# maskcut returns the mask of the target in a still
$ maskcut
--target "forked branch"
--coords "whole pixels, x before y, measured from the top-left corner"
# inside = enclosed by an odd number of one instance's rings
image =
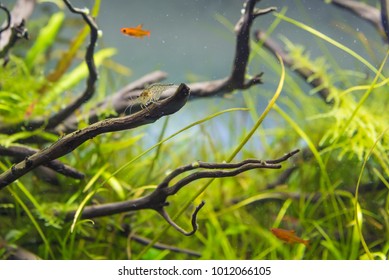
[[[81,218],[86,219],[94,218],[144,209],[151,209],[157,212],[172,226],[181,233],[188,236],[194,234],[197,229],[197,214],[204,205],[204,201],[197,206],[191,218],[192,230],[188,232],[184,230],[173,221],[164,208],[169,205],[167,199],[171,196],[175,194],[190,183],[203,178],[214,178],[231,177],[253,169],[281,169],[281,163],[287,160],[300,151],[295,150],[275,160],[263,160],[251,159],[242,161],[238,163],[211,163],[198,161],[178,168],[171,172],[157,187],[153,192],[143,197],[137,199],[120,202],[110,203],[85,207],[81,214]],[[206,170],[195,172],[188,175],[179,180],[169,187],[172,180],[186,172],[195,170],[200,168]],[[76,211],[66,212],[66,220],[72,220]]]
[[[247,66],[250,52],[250,32],[254,19],[260,16],[276,10],[275,6],[263,9],[255,8],[256,3],[261,1],[259,0],[248,0],[244,5],[244,11],[242,16],[235,26],[236,38],[236,42],[235,53],[231,73],[228,77],[218,80],[208,81],[189,84],[191,91],[191,95],[193,98],[198,97],[203,97],[226,94],[238,89],[247,89],[254,85],[262,83],[261,79],[262,73],[257,74],[249,79],[246,79]]]
[[[8,54],[10,50],[16,43],[20,38],[28,39],[28,33],[25,27],[25,20],[23,19],[17,24],[12,25],[12,16],[10,12],[7,7],[0,3],[0,10],[3,10],[6,14],[6,21],[3,27],[1,27],[0,31],[0,58],[4,58],[3,66],[6,66],[9,60],[8,58]],[[10,38],[3,38],[5,32],[10,32]]]

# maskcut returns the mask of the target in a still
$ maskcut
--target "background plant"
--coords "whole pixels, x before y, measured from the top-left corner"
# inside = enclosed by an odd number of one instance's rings
[[[243,81],[254,84],[243,92],[244,104],[251,111],[233,110],[205,117],[167,141],[166,124],[160,129],[155,148],[147,151],[143,143],[150,141],[149,130],[142,129],[99,135],[60,160],[85,174],[85,179],[79,181],[61,176],[28,174],[1,191],[2,227],[3,256],[8,258],[9,248],[13,244],[31,251],[42,258],[79,259],[111,259],[134,258],[159,259],[171,258],[236,259],[352,259],[367,258],[384,259],[388,257],[389,222],[387,142],[387,88],[385,46],[370,46],[380,59],[380,65],[375,65],[342,44],[294,19],[287,17],[287,11],[283,10],[273,15],[274,21],[266,33],[258,33],[250,43],[252,50],[248,59],[250,72],[245,74]],[[196,206],[202,199],[208,202],[198,215],[199,228],[195,235],[186,237],[172,229],[161,231],[167,223],[152,211],[131,212],[94,219],[65,220],[60,214],[87,206],[139,198],[154,190],[169,171],[195,160],[221,162],[228,159],[246,136],[250,126],[237,126],[237,121],[250,117],[255,123],[263,112],[257,104],[277,92],[281,94],[268,117],[269,122],[258,128],[236,158],[275,158],[298,147],[303,151],[284,166],[282,171],[251,171],[235,177],[214,180],[192,203]],[[6,126],[37,118],[46,118],[71,101],[89,74],[85,65],[69,68],[58,63],[51,72],[54,81],[47,82],[49,75],[43,75],[53,64],[51,53],[58,51],[56,43],[57,34],[67,17],[62,12],[52,16],[32,46],[18,46],[24,54],[11,56],[7,66],[1,69],[1,123]],[[92,111],[105,101],[105,95],[109,92],[108,71],[124,69],[109,63],[115,50],[108,48],[97,51],[94,58],[101,77],[96,96],[76,113],[78,128],[86,127]],[[168,213],[184,213],[174,221],[190,229],[190,210],[184,211],[190,197],[204,188],[204,184],[198,183],[169,199]],[[59,136],[43,129],[24,130],[2,135],[1,146],[8,147],[34,139],[57,142]],[[309,54],[311,46],[300,46],[277,27],[283,21],[293,25],[316,41],[323,51],[322,57],[314,58]],[[262,65],[268,65],[265,76],[282,77],[279,64],[270,54],[277,52],[290,70],[286,72],[284,85],[268,89],[253,85],[260,81]],[[311,240],[310,248],[282,243],[271,234],[270,227],[294,228],[302,238]],[[80,31],[64,50],[75,61],[83,48],[79,42],[86,39],[87,31]],[[339,65],[326,51],[330,44],[355,59],[355,65]],[[209,131],[220,127],[223,115],[222,124],[236,137],[226,146],[225,139],[215,139]],[[212,96],[212,91],[200,91],[197,84],[190,85],[193,99]],[[226,96],[229,88],[237,100],[238,94],[221,81],[217,94]],[[12,158],[1,157],[1,168],[6,171],[12,164]],[[99,112],[100,120],[113,114],[115,110],[111,108]],[[192,160],[183,161],[188,155],[188,147],[194,146]],[[282,33],[281,43],[276,44],[270,39]],[[46,145],[33,141],[36,150]],[[97,17],[98,1],[91,13]],[[42,182],[42,178],[50,179],[51,184]],[[175,120],[173,114],[164,124]],[[232,27],[220,17],[221,22]]]

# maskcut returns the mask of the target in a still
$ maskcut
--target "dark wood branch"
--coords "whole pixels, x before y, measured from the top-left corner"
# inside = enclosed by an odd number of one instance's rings
[[[39,150],[24,146],[14,145],[8,146],[10,147],[5,147],[0,145],[0,156],[8,156],[20,161],[24,159],[28,160],[28,158],[39,151]],[[84,174],[73,168],[63,163],[58,160],[53,160],[42,165],[55,171],[56,172],[64,175],[70,177],[77,179],[84,179]]]
[[[158,188],[167,188],[170,183],[173,179],[185,172],[200,168],[213,169],[237,169],[246,166],[246,169],[249,164],[270,165],[267,161],[265,162],[255,159],[249,159],[236,163],[211,163],[199,161],[194,162],[194,163],[183,166],[176,169],[166,176],[164,180],[158,185]],[[277,165],[272,167],[278,168],[281,166]],[[298,151],[293,151],[294,154]]]
[[[205,203],[203,200],[196,208],[192,215],[191,222],[192,226],[192,230],[188,232],[183,229],[171,219],[169,215],[164,207],[162,207],[156,211],[171,225],[171,226],[184,235],[189,236],[193,235],[197,230],[198,229],[197,220],[197,215],[198,213],[205,204]]]
[[[11,34],[7,42],[1,49],[0,47],[0,58],[4,58],[3,66],[5,67],[7,64],[9,60],[8,54],[11,49],[16,43],[19,39],[23,38],[28,39],[28,33],[26,28],[25,27],[25,21],[23,18],[20,23],[13,26],[11,26],[12,18],[11,14],[7,7],[5,7],[1,2],[0,4],[0,9],[4,11],[5,12],[7,17],[6,21],[3,26],[0,30],[0,45],[4,33],[9,30],[10,30]]]
[[[5,251],[3,252],[2,259],[11,260],[41,260],[38,256],[31,252],[19,246],[13,245],[6,243],[6,241],[1,238],[0,239],[0,249],[4,249]]]
[[[258,41],[262,41],[264,42],[263,46],[269,50],[275,57],[277,53],[283,60],[284,64],[287,68],[292,68],[294,72],[298,74],[301,78],[310,82],[306,82],[313,87],[311,88],[321,88],[317,93],[321,99],[325,102],[329,104],[333,104],[333,101],[329,99],[330,91],[327,87],[323,86],[323,82],[321,78],[317,78],[310,80],[310,77],[316,73],[313,70],[303,67],[293,69],[294,62],[292,58],[284,51],[280,45],[270,38],[266,36],[264,32],[260,31],[256,31],[255,36]]]
[[[5,29],[1,34],[0,39],[0,50],[3,51],[5,46],[9,45],[10,40],[12,35],[12,27],[17,27],[22,25],[22,21],[26,22],[31,15],[35,7],[36,0],[17,0],[15,5],[12,9],[10,13],[10,22],[8,23],[7,21],[2,25],[2,29],[6,27],[9,24],[9,28]],[[27,34],[24,34],[20,37],[25,37]],[[23,25],[24,27],[24,22]]]
[[[0,41],[1,39],[1,35],[3,32],[4,31],[10,28],[11,24],[11,16],[10,12],[6,6],[4,6],[1,2],[0,5],[0,9],[4,11],[6,15],[6,20],[4,24],[0,29]]]
[[[359,1],[349,0],[333,0],[329,3],[344,9],[364,19],[370,23],[376,28],[378,32],[386,41],[388,40],[385,33],[381,16],[380,10],[374,7]],[[385,1],[381,1],[381,3],[383,2]]]
[[[384,36],[387,43],[389,43],[389,2],[388,4],[387,0],[381,0],[381,24],[384,30],[385,34]]]
[[[191,219],[193,231],[187,232],[174,223],[166,212],[164,207],[170,205],[167,201],[168,197],[175,194],[186,185],[196,180],[204,178],[218,178],[237,175],[243,172],[253,169],[262,169],[260,168],[270,169],[281,168],[280,163],[287,160],[299,151],[295,150],[277,159],[264,161],[253,159],[247,160],[237,163],[215,163],[197,162],[177,168],[160,183],[154,191],[147,195],[137,199],[119,202],[110,203],[99,205],[88,206],[84,208],[81,214],[82,219],[94,218],[144,209],[151,209],[156,211],[170,224],[178,231],[186,235],[191,235],[197,230],[196,219],[197,214],[204,204],[204,201],[198,206],[192,215]],[[198,168],[204,168],[211,169],[211,171],[201,171],[193,173],[185,177],[170,187],[168,186],[172,179],[185,172],[193,170]],[[65,220],[71,220],[75,216],[75,211],[65,212]],[[230,169],[227,171],[222,169]]]
[[[0,175],[0,190],[38,166],[46,164],[51,161],[63,156],[69,153],[88,140],[93,138],[101,134],[111,132],[131,129],[154,122],[163,116],[173,114],[184,106],[189,96],[190,89],[184,84],[181,84],[173,96],[160,102],[151,104],[146,108],[134,114],[128,116],[108,119],[98,122],[83,129],[74,132],[63,137],[49,147],[38,152],[22,161]]]
[[[244,12],[241,18],[235,26],[236,38],[235,56],[234,57],[231,74],[227,77],[219,80],[207,81],[189,84],[191,90],[191,97],[203,97],[226,94],[238,89],[247,89],[254,85],[261,84],[261,77],[263,73],[260,73],[247,80],[246,75],[247,65],[250,52],[250,31],[254,19],[259,16],[276,10],[275,6],[263,10],[255,8],[256,3],[260,1],[256,0],[247,0],[244,5]]]
[[[251,162],[255,160],[249,160],[249,163],[245,163],[236,168],[233,168],[233,170],[227,171],[223,170],[207,171],[200,171],[189,175],[180,180],[169,188],[169,192],[172,195],[178,192],[181,188],[194,181],[199,179],[206,178],[218,178],[235,176],[243,172],[254,169],[258,169],[262,168],[269,169],[281,169],[280,160],[284,161],[296,154],[300,150],[294,150],[283,157],[274,161],[265,161],[257,160],[257,162]],[[223,169],[229,169],[232,167],[225,167]],[[221,169],[221,167],[216,167],[217,169]],[[228,165],[227,163],[222,165]]]

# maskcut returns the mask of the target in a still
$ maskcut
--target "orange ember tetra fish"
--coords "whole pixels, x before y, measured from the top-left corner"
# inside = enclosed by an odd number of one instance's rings
[[[148,30],[143,30],[142,28],[142,24],[139,24],[139,25],[134,28],[135,27],[131,27],[121,28],[121,32],[126,35],[130,36],[137,37],[141,38],[145,36],[150,36],[150,31]]]
[[[288,230],[277,228],[272,228],[271,231],[278,239],[285,241],[290,244],[299,243],[301,243],[308,247],[309,247],[309,240],[305,240],[300,238],[297,236],[296,235],[294,230]]]

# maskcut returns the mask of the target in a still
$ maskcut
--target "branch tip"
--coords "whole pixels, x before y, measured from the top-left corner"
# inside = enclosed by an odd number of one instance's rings
[[[156,210],[166,221],[169,224],[174,228],[181,233],[186,236],[190,236],[194,234],[198,229],[197,220],[197,215],[198,213],[205,204],[205,203],[203,200],[196,208],[191,217],[192,230],[188,232],[186,231],[182,228],[176,223],[172,220],[164,208],[159,208],[161,209]]]

